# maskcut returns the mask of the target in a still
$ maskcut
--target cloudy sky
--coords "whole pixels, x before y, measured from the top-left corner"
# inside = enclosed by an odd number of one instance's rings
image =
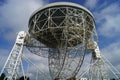
[[[72,2],[82,5],[89,9],[93,14],[95,18],[96,23],[96,27],[98,35],[99,41],[99,46],[102,54],[104,54],[116,68],[120,71],[120,0],[0,0],[0,58],[1,64],[0,66],[2,66],[4,61],[7,57],[9,53],[12,48],[16,38],[18,32],[22,30],[27,31],[28,29],[28,21],[31,14],[37,9],[47,4],[59,1],[63,1]],[[37,63],[39,61],[41,61],[43,66],[42,65],[43,69],[46,65],[45,60],[46,59],[40,58],[34,55],[33,57],[29,56],[29,57]]]

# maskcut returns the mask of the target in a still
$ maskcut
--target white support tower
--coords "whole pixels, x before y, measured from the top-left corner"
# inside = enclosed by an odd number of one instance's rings
[[[13,48],[10,53],[8,58],[0,74],[5,73],[7,78],[3,80],[16,80],[19,76],[20,72],[20,68],[22,65],[22,71],[24,72],[22,64],[22,57],[24,44],[25,42],[25,45],[31,53],[35,54],[42,57],[47,57],[48,59],[48,66],[50,74],[51,79],[54,80],[77,80],[77,78],[76,77],[83,63],[84,57],[86,53],[87,55],[87,51],[91,51],[92,52],[92,56],[91,63],[89,69],[89,71],[88,80],[110,80],[108,76],[107,71],[105,64],[105,63],[102,58],[100,52],[97,42],[95,42],[97,37],[94,18],[91,12],[87,9],[80,5],[74,3],[66,2],[60,2],[56,3],[53,3],[49,4],[44,7],[37,10],[30,16],[28,27],[29,27],[28,34],[25,33],[27,32],[21,31],[19,32],[15,43]],[[37,76],[39,76],[38,73],[39,69],[37,69]],[[27,59],[27,61],[31,63],[32,62]],[[36,76],[36,80],[39,78],[37,77]],[[31,36],[26,36],[29,34]],[[87,78],[83,78],[81,80],[85,79]],[[44,77],[48,77],[48,75]],[[43,79],[41,80],[45,80],[47,79]]]
[[[19,72],[19,68],[21,65],[21,59],[22,55],[23,51],[22,53],[23,49],[24,43],[26,35],[27,34],[23,31],[20,31],[18,34],[16,41],[13,48],[12,49],[6,62],[0,74],[1,76],[2,73],[6,73],[6,79],[8,80],[12,80],[14,78],[15,80],[18,76]]]
[[[102,59],[100,51],[98,46],[96,42],[91,42],[93,43],[89,46],[93,47],[89,49],[92,51],[92,56],[89,70],[88,77],[89,80],[110,80],[108,76],[107,70],[104,62]]]

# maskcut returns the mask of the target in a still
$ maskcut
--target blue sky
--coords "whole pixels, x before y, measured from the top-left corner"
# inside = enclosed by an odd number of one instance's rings
[[[18,32],[22,30],[27,31],[28,29],[28,21],[31,14],[37,9],[47,4],[55,2],[62,1],[73,2],[81,5],[89,9],[93,14],[95,18],[96,26],[97,31],[98,35],[100,49],[102,53],[103,54],[107,57],[116,68],[120,71],[120,0],[0,0],[0,57],[4,57],[7,58],[7,56],[12,48],[16,38]],[[32,59],[34,58],[35,62],[36,61],[34,57],[33,56]],[[43,61],[44,63],[44,58]]]

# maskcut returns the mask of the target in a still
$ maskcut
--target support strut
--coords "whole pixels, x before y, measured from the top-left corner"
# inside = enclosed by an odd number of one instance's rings
[[[18,77],[19,73],[19,69],[21,65],[21,59],[23,51],[22,53],[23,49],[24,43],[25,40],[26,34],[24,31],[20,31],[17,36],[16,41],[8,57],[6,62],[5,63],[4,67],[3,67],[1,72],[0,75],[3,73],[6,75],[6,79],[9,80],[16,79]]]

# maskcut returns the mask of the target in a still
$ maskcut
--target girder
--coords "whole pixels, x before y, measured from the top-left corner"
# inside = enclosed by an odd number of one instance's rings
[[[6,73],[6,79],[9,80],[16,79],[18,76],[19,72],[19,68],[21,65],[21,59],[23,51],[22,53],[23,49],[23,47],[26,35],[27,34],[23,31],[20,31],[17,36],[16,42],[15,43],[12,49],[6,62],[0,74],[1,76],[2,73]]]

